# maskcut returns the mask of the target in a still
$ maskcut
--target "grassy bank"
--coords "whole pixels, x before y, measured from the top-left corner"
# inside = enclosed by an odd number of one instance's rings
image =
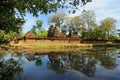
[[[45,43],[40,43],[38,44],[11,44],[11,47],[15,49],[68,49],[81,48],[85,48],[98,47],[120,47],[120,44],[116,43],[109,44],[107,43],[88,43],[90,44],[86,43],[88,44],[83,43],[85,44],[81,43],[80,44],[72,43],[68,43],[62,44],[64,43],[59,44]]]
[[[12,44],[11,47],[20,48],[30,48],[35,49],[40,48],[45,49],[49,48],[50,49],[65,49],[78,48],[88,48],[93,46],[90,44],[75,44],[71,43],[67,44],[69,43],[65,44],[57,44],[45,43],[41,43],[39,44]]]

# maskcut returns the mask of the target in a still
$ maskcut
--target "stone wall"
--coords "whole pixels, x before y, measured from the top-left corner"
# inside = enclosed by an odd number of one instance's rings
[[[20,39],[19,38],[18,43],[28,44],[41,43],[51,43],[55,44],[68,43],[80,43],[80,39],[72,39],[68,38],[64,39],[46,39],[48,38],[44,39],[46,38],[40,39],[36,38],[32,39],[33,38],[29,39],[23,40],[25,39]]]

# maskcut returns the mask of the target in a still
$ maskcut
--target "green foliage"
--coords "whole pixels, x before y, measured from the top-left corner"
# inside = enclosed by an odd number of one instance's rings
[[[37,30],[38,31],[42,29],[43,22],[41,20],[37,20],[36,23],[36,25],[33,25],[33,26],[31,30],[33,33],[37,34]]]
[[[85,5],[86,3],[92,1],[90,0],[80,0],[82,1],[77,0],[73,0],[69,1],[65,0],[55,0],[57,1],[51,0],[39,0],[41,1],[35,0],[18,0],[20,1],[16,0],[1,0],[0,3],[0,12],[1,10],[0,19],[1,19],[0,22],[0,28],[1,30],[5,30],[7,32],[11,31],[18,32],[20,27],[16,26],[20,24],[20,23],[24,23],[24,18],[25,14],[29,12],[30,13],[34,15],[32,16],[38,16],[38,13],[43,14],[47,14],[53,12],[54,12],[58,9],[56,8],[71,8],[72,10],[73,6],[75,10],[80,4],[81,4]],[[64,4],[67,3],[69,4]],[[72,7],[69,7],[70,6]]]
[[[44,30],[39,30],[36,35],[38,38],[43,38],[47,37],[48,32],[47,31],[43,29]]]
[[[64,13],[58,13],[54,15],[49,17],[48,21],[49,25],[50,23],[54,23],[56,27],[60,28],[59,29],[60,32],[62,30],[60,29],[61,27],[62,22],[63,24],[64,19],[67,15]]]
[[[43,24],[44,23],[40,20],[39,19],[36,23],[37,26],[36,26],[38,30],[40,30]]]
[[[106,39],[110,39],[111,34],[112,35],[115,35],[116,27],[115,25],[116,21],[115,19],[109,17],[104,19],[101,21],[101,22],[100,26]]]
[[[117,35],[116,34],[116,24],[115,26],[116,20],[114,19],[109,17],[102,20],[99,26],[96,22],[96,20],[95,13],[92,11],[88,11],[84,12],[82,15],[78,16],[70,17],[65,17],[63,21],[64,21],[62,25],[61,31],[65,34],[69,32],[70,34],[71,32],[74,33],[78,32],[81,36],[80,36],[81,38],[92,39],[97,39],[101,40],[100,39],[106,40],[110,39],[108,40],[114,40],[119,39]]]
[[[35,35],[36,33],[36,26],[34,24],[31,30]]]
[[[17,60],[15,60],[12,58],[11,58],[7,60],[3,59],[1,59],[1,61],[0,66],[1,64],[0,69],[0,77],[1,75],[0,79],[3,80],[16,80],[14,79],[16,75],[17,76],[20,76],[23,70],[23,68],[21,66],[21,62]],[[7,77],[6,78],[6,76],[7,76]]]
[[[61,27],[62,33],[66,33],[68,32],[71,33],[69,32],[75,33],[79,33],[77,32],[81,33],[83,29],[83,27],[85,27],[83,22],[80,17],[81,16],[76,16],[72,17],[68,17],[64,18],[64,20],[62,28]]]
[[[82,5],[84,5],[89,2],[91,2],[91,0],[80,0],[82,1],[78,0],[69,0],[71,1],[65,0],[39,0],[41,1],[37,0],[18,0],[20,1],[16,0],[1,0],[0,3],[0,12],[1,10],[0,19],[1,19],[0,22],[0,30],[4,30],[5,31],[1,32],[2,34],[5,33],[6,33],[6,35],[4,35],[5,38],[2,38],[4,37],[0,34],[1,36],[1,38],[0,38],[2,41],[1,43],[9,41],[8,38],[6,39],[6,36],[8,36],[7,34],[9,34],[11,32],[16,32],[17,34],[20,33],[20,32],[22,28],[22,26],[19,26],[25,23],[24,16],[27,14],[25,13],[30,13],[34,15],[32,16],[38,16],[38,13],[43,14],[47,14],[52,12],[56,12],[57,8],[70,8],[75,10],[78,6],[79,8],[80,3]],[[40,25],[39,25],[39,29],[40,29]],[[38,23],[39,24],[39,21]]]
[[[21,31],[18,36],[20,37],[24,37],[25,35],[25,33]]]
[[[15,34],[17,33],[13,32],[12,31],[7,34],[5,31],[1,30],[0,31],[0,44],[6,44],[10,42],[12,40],[13,36],[17,35]]]

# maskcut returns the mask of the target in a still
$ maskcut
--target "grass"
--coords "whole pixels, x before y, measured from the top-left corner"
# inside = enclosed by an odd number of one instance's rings
[[[33,44],[13,44],[10,46],[17,46],[22,47],[35,48],[52,48],[50,49],[55,48],[79,48],[88,47],[92,47],[92,45],[90,44],[81,44],[77,43],[79,44],[71,43],[63,43],[59,44],[45,43],[41,43],[37,44],[35,43]]]
[[[85,44],[81,43],[76,44],[78,43],[58,43],[60,44],[52,43],[40,43],[26,44],[18,43],[20,44],[12,44],[11,46],[15,48],[13,49],[47,49],[45,50],[50,49],[80,49],[84,48],[84,49],[88,48],[99,47],[120,47],[120,44],[114,43],[110,44],[106,43],[88,43],[90,44],[86,43],[88,44],[84,43]]]

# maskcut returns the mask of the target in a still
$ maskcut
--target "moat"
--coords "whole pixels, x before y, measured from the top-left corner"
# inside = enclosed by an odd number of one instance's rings
[[[40,53],[32,51],[26,52],[12,51],[0,51],[0,79],[3,80],[44,80],[120,80],[120,49],[112,48],[106,48],[108,49],[100,48],[96,48],[92,49],[89,49],[73,51],[57,52],[52,52],[54,51],[45,54],[40,52]]]

